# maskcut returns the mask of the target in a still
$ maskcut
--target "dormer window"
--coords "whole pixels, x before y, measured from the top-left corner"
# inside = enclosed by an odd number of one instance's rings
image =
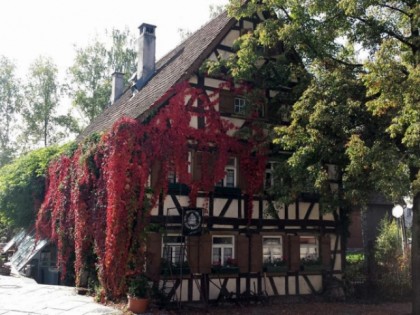
[[[244,98],[239,97],[235,97],[234,102],[234,112],[235,114],[239,114],[241,115],[245,114],[245,112],[246,102]]]

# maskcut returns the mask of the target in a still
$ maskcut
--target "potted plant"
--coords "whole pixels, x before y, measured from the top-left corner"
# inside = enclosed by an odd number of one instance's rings
[[[312,255],[311,255],[301,259],[301,269],[303,269],[305,271],[320,271],[322,268],[322,264],[320,258]]]
[[[148,279],[145,275],[141,274],[130,279],[128,283],[128,309],[134,313],[138,314],[145,313],[148,307],[150,298],[150,293],[151,287]]]
[[[235,274],[239,273],[239,268],[236,259],[229,257],[228,257],[225,263],[225,265],[221,265],[220,261],[213,262],[212,268],[212,272],[214,273],[221,274]]]
[[[280,257],[282,258],[276,258],[272,260],[273,261],[267,260],[263,265],[265,273],[266,272],[276,273],[281,272],[287,272],[288,269],[287,260],[285,257]]]

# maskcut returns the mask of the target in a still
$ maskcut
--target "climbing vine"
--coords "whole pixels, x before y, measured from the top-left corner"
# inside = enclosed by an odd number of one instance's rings
[[[168,192],[167,178],[170,171],[176,173],[178,182],[187,185],[190,189],[189,198],[191,207],[196,205],[198,191],[211,192],[217,182],[225,177],[225,167],[230,156],[236,156],[246,185],[244,193],[251,197],[258,191],[262,183],[266,161],[264,144],[266,140],[261,128],[249,123],[249,136],[246,140],[233,136],[237,128],[228,120],[221,117],[217,109],[219,90],[210,95],[184,82],[169,92],[174,93],[167,105],[155,111],[145,124],[130,118],[122,118],[114,124],[112,130],[100,137],[94,136],[81,142],[71,157],[64,155],[49,165],[47,191],[36,221],[38,237],[47,237],[57,244],[59,256],[58,263],[65,277],[65,264],[71,253],[75,252],[75,263],[76,285],[81,285],[83,272],[91,263],[88,258],[94,256],[99,280],[104,290],[104,296],[111,298],[118,297],[126,293],[126,276],[141,273],[144,264],[145,232],[151,209],[156,205],[159,194]],[[200,166],[200,174],[191,174],[187,163],[189,152],[195,152],[194,163]],[[236,90],[229,82],[219,87],[237,93],[243,93],[248,87],[241,87],[241,91]],[[205,120],[205,128],[197,128],[191,125],[193,118]],[[252,198],[247,199],[248,220],[252,219]]]

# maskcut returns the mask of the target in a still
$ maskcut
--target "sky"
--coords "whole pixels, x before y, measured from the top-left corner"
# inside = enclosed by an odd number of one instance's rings
[[[98,34],[104,34],[105,29],[128,29],[137,36],[139,24],[146,23],[156,25],[156,54],[157,60],[180,43],[181,37],[178,30],[194,31],[198,29],[208,21],[210,16],[210,5],[226,5],[229,0],[84,0],[73,0],[69,1],[59,0],[0,0],[0,54],[10,58],[17,66],[19,75],[24,77],[30,64],[40,55],[51,56],[57,65],[62,76],[73,61],[75,51],[74,46],[84,47]]]

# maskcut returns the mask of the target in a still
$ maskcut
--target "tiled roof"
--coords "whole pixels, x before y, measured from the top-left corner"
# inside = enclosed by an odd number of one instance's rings
[[[167,100],[162,98],[174,85],[187,79],[196,71],[225,35],[228,30],[235,24],[236,20],[227,16],[227,12],[224,12],[197,31],[156,63],[156,72],[143,88],[133,96],[131,90],[127,89],[120,99],[102,112],[78,137],[79,141],[92,133],[105,131],[111,128],[114,123],[120,118],[126,116],[134,118],[138,118],[141,116],[147,116],[148,110],[152,107],[158,106]]]

